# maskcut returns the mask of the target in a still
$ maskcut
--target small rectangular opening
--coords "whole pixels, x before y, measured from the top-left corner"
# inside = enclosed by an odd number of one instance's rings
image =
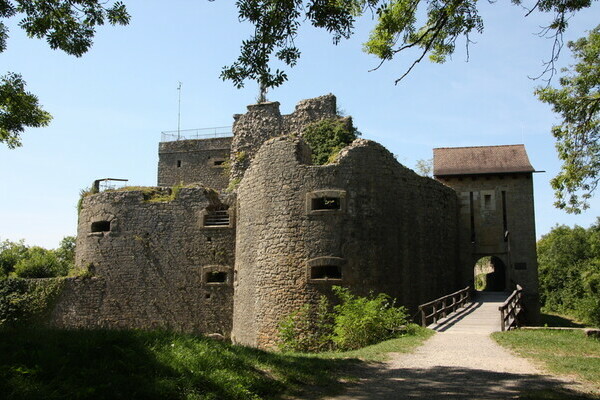
[[[209,283],[226,283],[227,281],[227,272],[223,271],[213,271],[211,272],[207,272],[206,275],[206,282]]]
[[[99,232],[108,232],[110,231],[111,223],[110,221],[96,221],[91,223],[91,231],[92,233]]]
[[[490,209],[491,207],[491,195],[489,194],[485,194],[484,197],[484,206],[486,209]]]
[[[312,266],[310,271],[311,279],[342,279],[341,266],[329,265],[323,265],[321,266]]]
[[[204,226],[229,226],[230,222],[230,218],[228,210],[220,210],[218,211],[211,211],[204,215]]]
[[[223,165],[225,162],[225,160],[215,160],[213,163],[214,166],[223,166]]]
[[[514,269],[517,270],[526,270],[527,266],[528,265],[524,262],[518,262],[514,263]]]
[[[180,168],[182,164],[182,161],[181,160],[177,160],[177,168]]]
[[[318,197],[312,199],[311,206],[311,210],[341,210],[341,202],[339,197]]]

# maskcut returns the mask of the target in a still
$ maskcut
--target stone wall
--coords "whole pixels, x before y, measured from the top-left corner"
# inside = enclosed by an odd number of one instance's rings
[[[229,212],[233,222],[234,199],[219,197],[217,193],[200,187],[182,189],[173,201],[153,202],[147,191],[126,191],[104,192],[84,198],[79,217],[76,262],[77,267],[89,270],[93,278],[70,281],[62,295],[52,316],[54,325],[68,327],[159,328],[228,335],[231,329],[234,253],[234,224],[204,227],[206,215],[231,205]]]
[[[168,142],[161,142],[159,145],[158,186],[171,186],[179,184],[199,183],[205,186],[219,190],[226,188],[229,181],[229,177],[224,169],[224,161],[229,160],[232,137],[216,138],[193,140],[184,140]]]
[[[388,293],[413,312],[417,305],[457,289],[461,285],[457,278],[458,264],[457,200],[455,192],[432,179],[421,177],[398,163],[388,151],[377,143],[359,139],[342,151],[336,164],[321,166],[310,166],[310,153],[300,138],[281,137],[267,141],[256,155],[238,190],[238,215],[236,245],[236,274],[232,336],[236,342],[257,347],[272,347],[277,341],[277,322],[307,302],[315,302],[322,293],[330,297],[332,284],[348,287],[356,294],[367,295],[372,291]]]
[[[536,322],[539,317],[539,301],[533,190],[532,173],[513,173],[511,174],[499,174],[447,177],[439,178],[442,182],[456,191],[460,200],[460,213],[459,224],[461,231],[461,248],[463,269],[462,274],[465,281],[473,281],[473,268],[478,259],[485,256],[495,256],[502,260],[506,268],[507,290],[513,290],[517,283],[523,286],[526,300],[528,322]],[[473,217],[474,233],[471,228],[471,192],[473,200]],[[506,210],[506,228],[509,232],[508,240],[505,240],[504,210]]]
[[[329,94],[315,98],[303,100],[298,103],[294,112],[288,115],[281,115],[278,102],[267,102],[247,106],[248,113],[235,115],[233,129],[234,136],[231,147],[232,179],[238,180],[242,178],[245,170],[247,169],[255,154],[266,140],[283,135],[301,135],[303,128],[310,123],[326,118],[338,118],[336,108],[336,96]]]

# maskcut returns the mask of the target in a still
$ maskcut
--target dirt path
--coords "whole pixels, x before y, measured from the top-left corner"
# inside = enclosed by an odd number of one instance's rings
[[[498,308],[507,295],[490,293],[478,298],[472,305],[462,311],[454,318],[433,328],[439,332],[412,354],[395,354],[390,361],[383,365],[374,364],[360,370],[357,375],[360,376],[358,383],[349,385],[348,390],[341,396],[326,398],[331,400],[410,399],[486,399],[502,400],[518,398],[521,393],[547,389],[562,390],[569,393],[576,383],[553,377],[545,374],[528,361],[514,355],[497,344],[490,338],[489,333],[500,330]]]

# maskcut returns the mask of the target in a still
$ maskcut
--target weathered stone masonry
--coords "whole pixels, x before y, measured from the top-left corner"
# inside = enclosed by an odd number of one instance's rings
[[[95,278],[72,280],[52,316],[54,324],[62,326],[161,328],[199,332],[216,332],[228,335],[231,329],[233,268],[234,262],[234,229],[230,227],[203,227],[203,217],[206,209],[228,201],[201,187],[182,189],[174,200],[166,202],[152,202],[145,199],[142,191],[107,192],[85,197],[79,218],[76,265],[89,270]],[[224,282],[209,282],[212,271],[221,271],[226,274]]]
[[[431,179],[421,177],[399,164],[387,150],[375,142],[359,139],[344,150],[335,164],[324,166],[311,166],[309,152],[300,138],[280,137],[266,142],[255,157],[238,190],[238,215],[236,241],[236,280],[234,300],[233,338],[236,342],[259,347],[270,347],[276,343],[278,323],[283,315],[288,315],[307,302],[316,302],[321,294],[331,296],[331,285],[342,285],[361,295],[368,295],[370,291],[387,293],[412,310],[420,303],[449,292],[457,287],[458,256],[456,195],[454,191]],[[318,199],[339,199],[339,206],[331,209],[322,209]]]
[[[105,192],[84,197],[79,217],[76,265],[92,277],[69,279],[50,318],[53,325],[64,327],[164,328],[203,333],[221,333],[239,343],[265,348],[271,347],[277,342],[277,323],[286,315],[323,295],[331,297],[333,284],[348,287],[355,293],[386,292],[414,312],[417,305],[473,283],[473,262],[483,254],[498,254],[509,267],[509,281],[527,286],[531,300],[537,295],[537,271],[533,222],[533,196],[530,178],[508,178],[496,183],[490,175],[479,180],[443,176],[433,179],[422,177],[398,163],[387,150],[375,142],[359,139],[341,151],[335,163],[322,166],[311,165],[310,150],[301,138],[304,126],[324,118],[337,118],[335,96],[328,95],[300,102],[292,114],[281,116],[278,102],[250,105],[246,114],[234,116],[233,137],[161,143],[159,149],[158,188]],[[484,196],[486,203],[477,198],[471,206],[482,210],[476,217],[478,237],[472,242],[470,213],[465,207],[464,192]],[[511,214],[504,221],[486,207],[498,207],[502,195]],[[168,196],[172,185],[186,184],[173,198],[153,196],[152,192]],[[500,223],[509,224],[513,237],[505,243]],[[231,164],[231,182],[223,173],[225,159]],[[516,261],[528,263],[526,272],[512,267]],[[237,188],[232,194],[223,189],[228,186]]]
[[[160,142],[159,147],[158,186],[172,186],[184,183],[197,182],[214,189],[221,190],[227,187],[230,178],[224,172],[225,161],[229,159],[232,137],[224,137],[222,138],[212,138],[200,140],[183,140],[168,142]]]

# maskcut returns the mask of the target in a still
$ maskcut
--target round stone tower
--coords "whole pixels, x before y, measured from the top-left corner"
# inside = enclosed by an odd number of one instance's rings
[[[310,165],[310,152],[301,138],[288,136],[268,140],[256,154],[238,189],[233,327],[232,337],[237,343],[264,348],[276,346],[279,321],[306,303],[316,302],[321,295],[331,296],[333,284],[348,287],[354,294],[367,295],[371,292],[384,292],[398,299],[398,303],[414,309],[417,304],[450,292],[458,286],[455,278],[458,264],[456,216],[457,204],[455,192],[430,178],[421,177],[399,164],[387,150],[375,142],[359,139],[341,152],[336,163],[323,166]]]

